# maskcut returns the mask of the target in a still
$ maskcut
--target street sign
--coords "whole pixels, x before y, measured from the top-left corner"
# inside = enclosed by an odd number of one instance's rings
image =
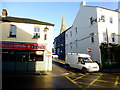
[[[47,53],[47,57],[51,57],[51,52],[48,51]]]
[[[92,49],[91,48],[87,48],[87,51],[90,52],[91,52]]]

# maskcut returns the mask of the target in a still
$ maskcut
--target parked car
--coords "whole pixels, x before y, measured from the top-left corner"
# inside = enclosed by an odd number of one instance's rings
[[[58,58],[58,55],[54,54],[52,54],[52,58]]]

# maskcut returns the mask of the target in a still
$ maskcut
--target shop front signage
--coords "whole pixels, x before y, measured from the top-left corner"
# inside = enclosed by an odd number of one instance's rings
[[[24,49],[37,50],[45,49],[46,47],[46,45],[42,44],[35,44],[21,43],[12,43],[0,42],[0,48],[7,49]]]

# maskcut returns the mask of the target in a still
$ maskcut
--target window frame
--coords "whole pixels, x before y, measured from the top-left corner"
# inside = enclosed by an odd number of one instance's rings
[[[16,25],[12,25],[11,23],[10,27],[9,36],[10,37],[16,38],[17,33],[17,29]],[[14,33],[15,33],[15,35],[11,35]]]
[[[34,27],[33,38],[36,39],[40,38],[40,27]]]

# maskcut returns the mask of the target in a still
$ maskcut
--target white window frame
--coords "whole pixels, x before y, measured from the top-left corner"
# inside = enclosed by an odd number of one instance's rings
[[[33,39],[34,38],[40,38],[40,28],[38,27],[34,27]]]
[[[10,30],[9,37],[16,37],[17,31],[17,27],[14,25],[10,25]]]

